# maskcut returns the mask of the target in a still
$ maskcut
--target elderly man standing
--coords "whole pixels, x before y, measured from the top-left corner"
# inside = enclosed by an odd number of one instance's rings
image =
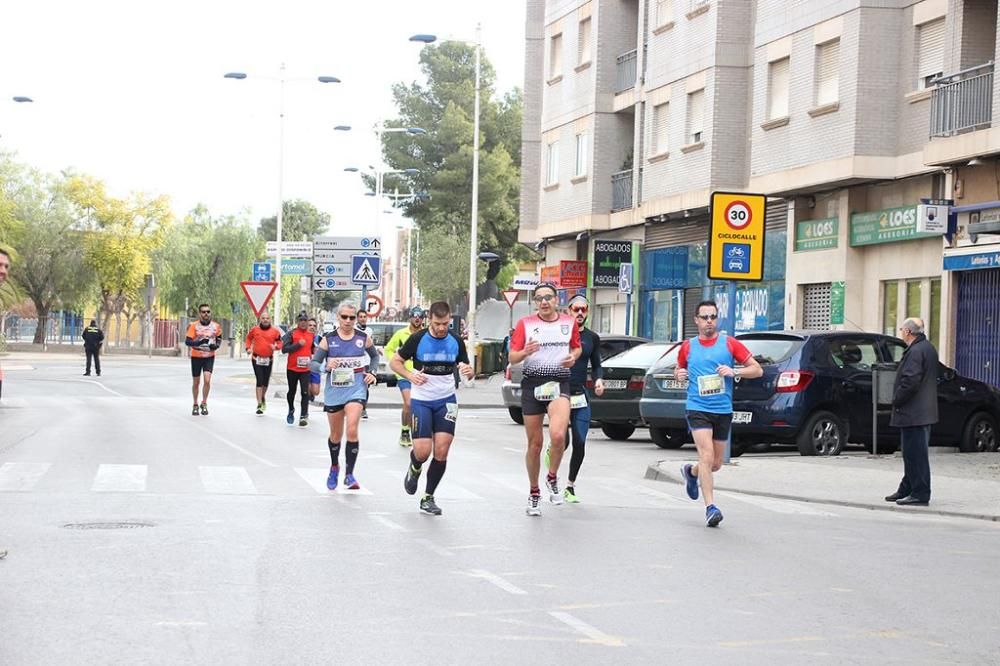
[[[928,451],[931,426],[938,421],[937,387],[938,353],[924,333],[924,322],[918,318],[906,318],[900,330],[902,337],[907,346],[898,367],[894,386],[890,426],[899,427],[904,464],[904,475],[896,492],[884,499],[902,506],[927,506],[931,495],[930,468]]]

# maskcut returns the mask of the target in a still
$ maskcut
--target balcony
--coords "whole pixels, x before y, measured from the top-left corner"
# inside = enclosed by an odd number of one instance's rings
[[[616,70],[616,82],[614,93],[619,94],[635,87],[637,79],[637,49],[634,49],[617,57]]]
[[[633,206],[633,169],[628,169],[611,174],[612,188],[612,212],[631,209]]]
[[[990,127],[992,118],[993,74],[994,66],[991,62],[934,80],[935,86],[931,92],[930,137],[950,137],[965,132]]]

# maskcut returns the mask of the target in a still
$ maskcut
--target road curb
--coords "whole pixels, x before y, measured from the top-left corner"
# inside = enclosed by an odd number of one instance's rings
[[[748,495],[826,505],[881,511],[963,518],[995,522],[1000,522],[1000,515],[978,514],[934,509],[929,507],[901,507],[897,505],[884,502],[880,504],[818,498],[787,494],[748,490],[715,483],[716,490]],[[675,474],[662,470],[657,463],[648,465],[644,479],[681,485],[685,482],[681,479],[679,471]]]

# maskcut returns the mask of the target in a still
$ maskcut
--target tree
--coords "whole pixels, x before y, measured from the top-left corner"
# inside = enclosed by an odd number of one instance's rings
[[[21,186],[24,168],[12,160],[8,155],[0,154],[0,247],[10,254],[13,262],[17,263],[17,255],[14,241],[22,226],[14,212],[15,206],[13,197]],[[9,280],[0,285],[0,313],[18,301],[20,296],[13,280]]]
[[[310,241],[327,230],[330,224],[331,219],[329,214],[319,211],[312,203],[302,200],[284,201],[283,208],[282,241]],[[272,241],[276,239],[276,216],[260,219],[258,233],[264,241]]]
[[[430,247],[432,238],[448,237],[453,242],[457,234],[469,239],[471,210],[474,122],[475,47],[453,41],[425,47],[421,52],[421,66],[427,83],[395,84],[393,92],[399,115],[389,126],[425,128],[427,135],[414,136],[404,133],[383,134],[383,151],[387,163],[394,169],[418,168],[419,174],[402,177],[403,189],[427,192],[431,197],[405,203],[406,213],[425,234],[418,266],[422,292],[429,294],[422,277],[437,273],[437,267],[425,263],[425,257],[436,256]],[[478,251],[492,251],[515,260],[527,258],[528,250],[517,242],[520,177],[522,95],[518,88],[494,100],[495,73],[490,62],[484,56],[481,71],[480,156]],[[467,240],[463,256],[468,256],[469,249]]]
[[[19,248],[18,259],[12,267],[12,278],[31,300],[37,312],[38,320],[33,343],[44,343],[49,314],[57,305],[76,306],[89,289],[91,272],[87,268],[84,256],[84,232],[80,229],[73,212],[73,206],[66,194],[65,182],[35,171],[28,171],[7,201],[8,210],[18,224],[10,237]]]

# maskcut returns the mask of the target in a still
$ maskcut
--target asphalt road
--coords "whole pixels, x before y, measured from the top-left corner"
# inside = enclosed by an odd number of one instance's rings
[[[459,416],[459,432],[438,497],[444,516],[424,516],[401,488],[408,452],[397,445],[397,414],[376,409],[362,427],[358,493],[325,491],[327,429],[319,411],[308,428],[288,427],[276,398],[265,418],[253,416],[252,386],[236,379],[244,365],[220,361],[208,417],[190,417],[188,363],[180,358],[107,362],[104,377],[80,377],[81,364],[63,359],[23,362],[8,357],[0,417],[0,548],[11,552],[0,564],[0,664],[68,663],[312,664],[329,663],[807,664],[1000,663],[1000,525],[979,521],[890,514],[737,495],[719,497],[725,520],[718,530],[704,527],[702,505],[688,500],[680,487],[642,479],[648,463],[691,453],[660,451],[647,440],[609,442],[595,429],[578,486],[581,505],[544,506],[541,519],[525,517],[524,435],[503,410],[468,410]]]

